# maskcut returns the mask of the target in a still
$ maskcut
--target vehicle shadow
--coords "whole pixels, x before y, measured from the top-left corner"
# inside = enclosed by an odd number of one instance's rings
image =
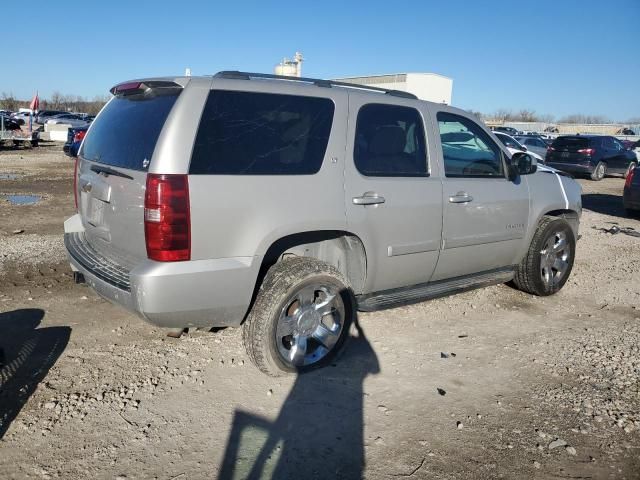
[[[363,382],[368,375],[379,373],[380,369],[377,357],[359,325],[355,322],[358,335],[350,338],[344,354],[338,364],[304,374],[299,374],[275,421],[270,421],[250,413],[236,410],[218,478],[224,480],[236,478],[249,479],[271,478],[276,479],[362,479],[365,462],[363,428]]]
[[[598,213],[626,218],[627,217],[624,210],[622,199],[622,188],[619,196],[616,195],[593,193],[582,195],[582,204],[583,208]]]
[[[7,312],[0,313],[0,439],[2,439],[12,421],[16,418],[21,409],[65,349],[69,339],[71,331],[71,327],[55,327],[37,328],[46,313],[40,309],[21,309]]]

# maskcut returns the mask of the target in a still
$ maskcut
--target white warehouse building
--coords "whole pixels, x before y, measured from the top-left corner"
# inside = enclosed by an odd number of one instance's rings
[[[420,99],[438,103],[451,104],[453,81],[452,79],[438,74],[430,73],[400,73],[396,74],[389,74],[357,77],[339,78],[334,80],[345,82],[375,87],[409,92],[415,95]]]

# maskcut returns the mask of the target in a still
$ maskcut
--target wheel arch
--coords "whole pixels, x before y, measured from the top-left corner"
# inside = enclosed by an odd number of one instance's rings
[[[320,230],[318,231],[308,231],[289,234],[272,242],[263,256],[256,284],[255,291],[257,292],[267,272],[271,266],[288,256],[311,257],[332,265],[344,275],[355,294],[362,293],[365,284],[367,264],[365,247],[361,239],[355,234],[341,230]]]
[[[540,220],[543,216],[550,216],[554,217],[561,218],[567,221],[571,227],[575,238],[578,239],[579,225],[580,216],[578,212],[574,210],[568,209],[557,209],[555,210],[551,210],[542,214],[538,219],[538,221],[536,225],[539,224]]]

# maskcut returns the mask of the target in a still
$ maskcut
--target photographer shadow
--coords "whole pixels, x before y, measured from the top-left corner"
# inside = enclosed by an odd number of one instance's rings
[[[71,328],[67,327],[55,327],[37,328],[46,313],[40,309],[21,309],[7,312],[0,313],[0,438],[1,440],[12,422],[64,350],[70,338]]]
[[[363,384],[366,377],[380,372],[378,359],[356,320],[357,336],[352,336],[339,363],[322,369],[298,375],[294,384],[277,417],[273,422],[243,411],[236,411],[222,464],[218,478],[222,480],[271,478],[276,479],[355,479],[362,478],[365,461],[364,443]]]

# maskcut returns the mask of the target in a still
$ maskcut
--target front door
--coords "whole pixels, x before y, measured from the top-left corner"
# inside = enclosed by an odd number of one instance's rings
[[[506,169],[506,154],[483,128],[470,118],[441,110],[437,115],[437,122],[440,134],[441,153],[445,170],[443,178],[443,246],[433,280],[440,280],[510,266],[517,262],[527,227],[529,210],[529,196],[526,180],[520,177],[514,181],[509,180]]]
[[[429,150],[425,135],[425,113],[411,106],[403,106],[404,100],[381,95],[379,102],[367,103],[372,98],[350,93],[348,135],[345,171],[345,199],[348,229],[359,236],[365,246],[367,258],[367,276],[364,294],[429,281],[436,266],[441,238],[442,218],[442,188],[437,168],[431,158],[433,150]]]

